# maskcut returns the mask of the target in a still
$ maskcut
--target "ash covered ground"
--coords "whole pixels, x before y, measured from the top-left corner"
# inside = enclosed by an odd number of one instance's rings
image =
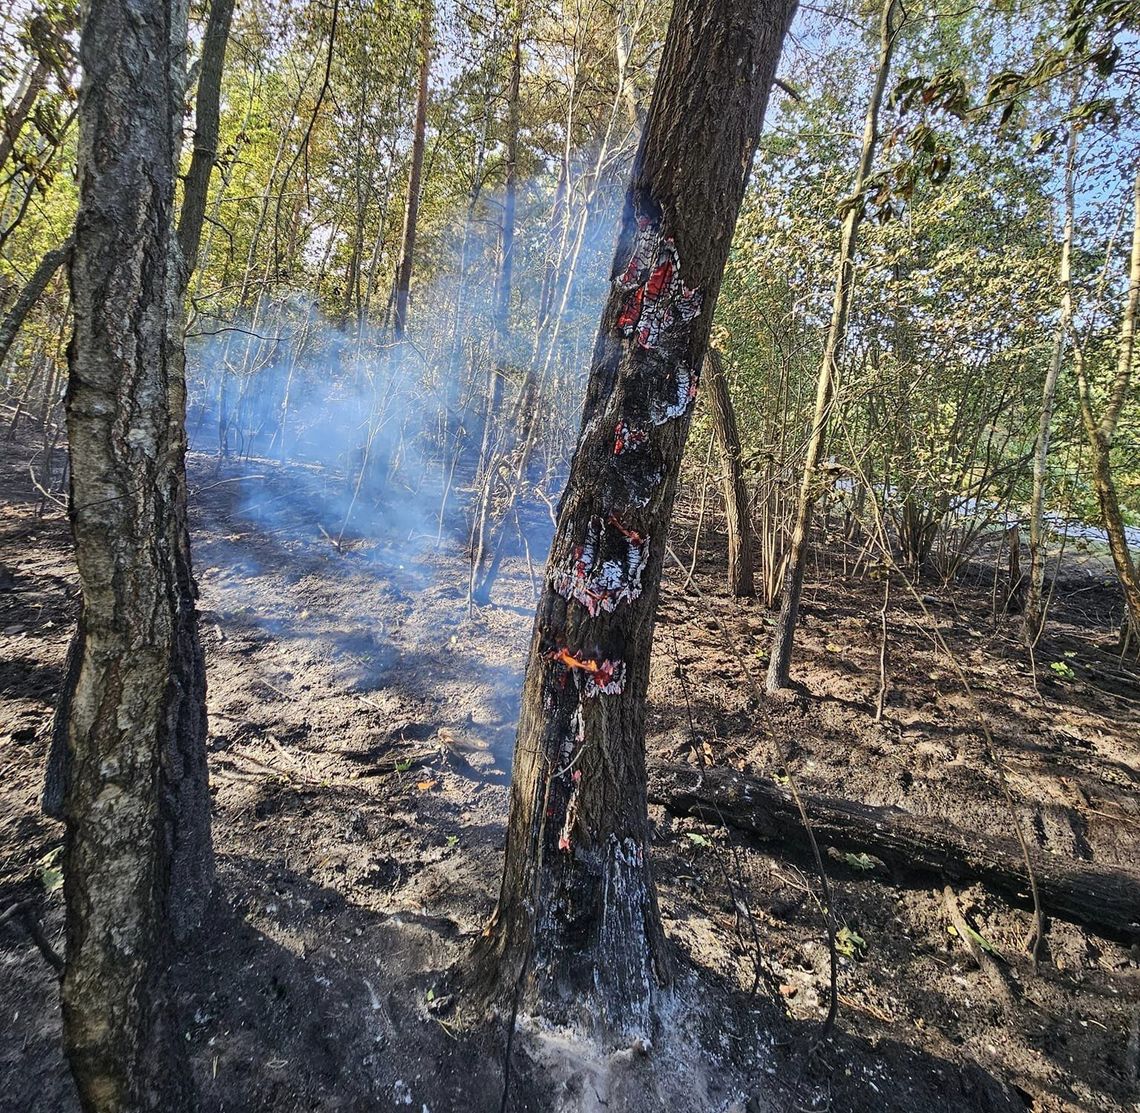
[[[523,556],[507,560],[491,605],[468,617],[462,529],[417,530],[379,501],[337,552],[317,509],[325,472],[259,461],[230,464],[192,456],[195,555],[209,678],[210,742],[219,889],[202,935],[173,972],[203,1110],[496,1110],[502,1097],[504,1024],[461,1028],[442,996],[494,905],[501,862],[514,720],[534,606],[534,569]],[[931,878],[864,872],[841,855],[827,854],[838,921],[850,932],[840,971],[840,1017],[835,1039],[814,1059],[807,1056],[826,1006],[828,954],[810,860],[731,830],[654,809],[654,859],[678,980],[654,1048],[591,1052],[567,1034],[522,1024],[513,1055],[511,1109],[1122,1110],[1136,1109],[1140,950],[1053,919],[1037,974],[1020,949],[1029,916],[977,886],[957,891],[962,908],[1003,959],[1016,999],[1006,1007],[948,927],[942,885]],[[890,611],[890,688],[883,722],[872,719],[878,678],[880,583],[820,575],[807,587],[791,697],[756,707],[722,625],[746,659],[761,660],[773,616],[758,603],[727,598],[722,536],[706,529],[697,568],[700,600],[668,572],[659,617],[651,698],[650,762],[717,763],[766,777],[780,772],[774,734],[804,789],[944,818],[965,830],[1008,831],[1010,822],[958,681],[931,642],[919,609],[899,591]],[[1140,699],[1134,666],[1114,655],[1112,593],[1092,577],[1061,598],[1038,658],[1038,689],[1011,627],[991,628],[989,588],[968,583],[942,593],[933,618],[970,675],[994,730],[1025,828],[1044,851],[1134,868],[1140,846]],[[42,865],[61,841],[61,828],[38,814],[40,774],[75,606],[76,581],[64,514],[54,505],[39,519],[26,445],[4,445],[0,462],[0,909],[31,898],[54,941],[62,934],[61,894],[44,892]],[[60,1051],[55,977],[15,922],[0,925],[0,1111],[71,1113],[78,1107]],[[691,546],[693,517],[682,506],[671,543],[682,554]]]

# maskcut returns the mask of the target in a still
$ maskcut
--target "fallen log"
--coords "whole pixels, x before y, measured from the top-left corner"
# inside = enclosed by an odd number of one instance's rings
[[[876,807],[825,796],[801,794],[819,844],[874,855],[892,868],[930,873],[958,882],[978,881],[1022,904],[1030,899],[1024,859],[1016,839],[964,831],[944,820],[914,815],[896,807]],[[673,812],[725,823],[763,838],[804,845],[808,841],[792,793],[771,781],[742,775],[730,769],[668,765],[651,770],[649,800]],[[1129,941],[1140,939],[1140,874],[1031,849],[1031,859],[1044,912],[1097,930],[1101,934]]]

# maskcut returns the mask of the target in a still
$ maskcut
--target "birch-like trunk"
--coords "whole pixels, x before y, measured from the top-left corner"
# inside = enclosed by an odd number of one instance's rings
[[[85,1111],[108,1113],[192,1109],[185,1048],[162,983],[177,928],[189,929],[210,886],[212,866],[204,743],[204,688],[189,577],[180,392],[171,379],[171,349],[179,343],[181,272],[173,229],[174,185],[186,39],[186,9],[182,0],[91,0],[81,41],[79,208],[70,272],[75,315],[66,406],[71,457],[71,517],[83,604],[75,686],[68,715],[64,877],[67,908],[67,964],[62,989],[64,1044]]]

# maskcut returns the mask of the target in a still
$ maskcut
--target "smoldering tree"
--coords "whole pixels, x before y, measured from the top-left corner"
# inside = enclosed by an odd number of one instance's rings
[[[66,724],[65,869],[67,960],[62,992],[65,1047],[85,1110],[104,1112],[191,1109],[183,1046],[169,1014],[162,984],[175,936],[189,931],[199,916],[212,879],[205,732],[204,673],[196,629],[186,513],[182,388],[172,352],[181,344],[179,300],[183,279],[173,227],[174,188],[183,92],[187,10],[182,0],[93,0],[88,9],[80,46],[83,72],[78,155],[80,202],[69,275],[75,314],[66,409],[71,456],[71,516],[83,608]]]
[[[476,955],[476,981],[490,999],[511,1000],[556,1019],[598,1018],[613,1036],[648,1032],[656,989],[669,980],[668,964],[649,858],[645,755],[645,708],[654,622],[679,468],[722,276],[784,36],[795,7],[793,0],[678,0],[674,7],[653,97],[627,193],[608,297],[594,347],[580,432],[564,494],[532,637],[515,751],[505,865],[499,902]]]

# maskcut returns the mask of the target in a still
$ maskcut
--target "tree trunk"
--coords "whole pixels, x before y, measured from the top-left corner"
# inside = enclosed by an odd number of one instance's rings
[[[179,342],[176,297],[182,283],[172,221],[187,12],[181,0],[92,0],[83,32],[78,217],[70,271],[75,320],[66,408],[71,456],[71,518],[82,593],[82,654],[70,703],[64,871],[67,906],[67,965],[62,991],[65,1047],[85,1110],[103,1113],[189,1109],[192,1105],[183,1041],[166,1005],[163,982],[176,927],[187,928],[209,888],[212,868],[203,730],[205,723],[201,662],[185,580],[186,515],[182,447],[170,378],[170,350]]]
[[[51,72],[51,64],[39,58],[32,73],[27,76],[26,83],[18,90],[12,105],[4,107],[2,124],[0,124],[0,168],[5,165],[15,148],[15,144],[38,97],[45,87]]]
[[[1049,441],[1056,386],[1071,325],[1073,307],[1070,277],[1074,219],[1074,178],[1078,128],[1070,126],[1064,186],[1065,212],[1059,269],[1059,283],[1061,294],[1061,308],[1050,361],[1044,381],[1038,431],[1035,446],[1029,528],[1030,571],[1024,613],[1024,635],[1030,643],[1037,642],[1044,624],[1044,578],[1045,570],[1044,505]]]
[[[1111,450],[1119,417],[1130,388],[1134,350],[1135,325],[1140,294],[1140,172],[1137,173],[1134,190],[1134,222],[1128,288],[1118,344],[1116,373],[1109,391],[1104,417],[1098,422],[1092,408],[1092,394],[1085,368],[1083,352],[1077,344],[1074,348],[1074,366],[1077,379],[1082,419],[1093,458],[1093,480],[1110,549],[1127,608],[1126,625],[1135,634],[1140,634],[1140,577],[1130,551],[1111,464]]]
[[[501,243],[501,261],[498,276],[495,301],[495,324],[498,348],[497,359],[501,366],[505,362],[510,339],[510,309],[514,252],[520,112],[521,46],[521,19],[516,7],[508,96],[508,125],[505,182]]]
[[[819,844],[876,856],[893,869],[931,873],[958,881],[979,881],[1019,902],[1027,902],[1029,890],[1023,853],[1016,839],[975,831],[962,831],[946,821],[911,814],[898,807],[879,807],[816,795],[804,795],[803,800]],[[767,780],[740,775],[728,769],[668,765],[654,770],[648,798],[678,814],[692,815],[747,831],[782,846],[808,844],[800,812],[789,791]],[[1140,938],[1140,873],[1071,860],[1062,855],[1034,850],[1030,852],[1042,906],[1047,912],[1130,941]]]
[[[401,253],[398,264],[394,294],[394,335],[397,340],[402,340],[406,332],[410,283],[412,274],[418,210],[420,201],[422,168],[424,159],[433,8],[430,0],[423,0],[420,34],[420,59],[418,92]]]
[[[185,274],[182,285],[184,290],[197,266],[199,248],[206,210],[211,172],[216,161],[220,122],[220,97],[225,55],[234,8],[234,0],[211,0],[210,12],[204,37],[195,105],[195,130],[191,160],[184,182],[183,200],[178,225],[178,240]]]
[[[472,974],[484,994],[561,1021],[595,1020],[615,1039],[649,1033],[656,987],[668,980],[668,964],[649,859],[644,730],[654,617],[679,469],[721,279],[780,49],[795,4],[789,0],[676,0],[652,102],[627,195],[608,299],[596,338],[579,440],[559,512],[546,583],[535,620],[515,750],[505,866],[498,907],[479,945]]]
[[[705,363],[705,373],[714,428],[721,449],[723,473],[722,482],[728,532],[728,573],[731,592],[738,597],[750,597],[755,595],[752,537],[748,492],[743,477],[739,431],[719,352],[709,348]]]
[[[59,246],[46,253],[27,283],[0,324],[0,365],[2,365],[28,313],[38,300],[54,275],[67,259],[72,247],[72,240],[71,236]]]
[[[812,430],[807,449],[797,511],[784,577],[780,612],[774,634],[767,676],[767,690],[772,693],[788,685],[792,652],[807,556],[807,547],[816,492],[818,468],[823,459],[829,415],[842,351],[855,275],[855,258],[859,226],[864,212],[866,183],[872,167],[878,138],[878,118],[887,82],[899,24],[895,17],[900,0],[884,0],[880,26],[880,50],[875,83],[868,108],[860,158],[842,226],[832,313],[819,374]]]

